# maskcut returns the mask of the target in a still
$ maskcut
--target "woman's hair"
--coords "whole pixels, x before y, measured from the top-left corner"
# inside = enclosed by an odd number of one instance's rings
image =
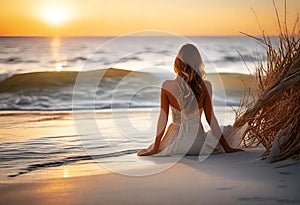
[[[184,96],[185,98],[191,95],[190,89],[193,93],[197,101],[202,97],[203,97],[202,93],[203,93],[202,87],[204,83],[203,82],[203,78],[205,75],[203,62],[199,52],[195,46],[191,44],[184,44],[179,51],[174,63],[174,69],[175,73],[181,77],[185,82],[184,84],[187,84],[183,87],[187,87],[187,89],[185,89]]]

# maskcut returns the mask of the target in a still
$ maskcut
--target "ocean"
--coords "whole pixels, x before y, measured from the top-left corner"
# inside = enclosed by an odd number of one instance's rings
[[[205,62],[205,69],[207,73],[214,73],[253,74],[256,64],[265,60],[264,48],[253,39],[246,37],[196,37],[160,36],[126,36],[117,38],[109,37],[73,37],[57,38],[35,37],[0,37],[0,110],[44,110],[103,109],[131,107],[157,107],[159,103],[159,88],[162,80],[174,78],[173,66],[174,59],[180,46],[188,42],[194,43],[198,47]],[[232,106],[238,104],[240,95],[227,89],[226,98],[229,102],[224,102],[224,95],[215,95],[214,105],[221,105],[226,104]],[[105,76],[100,72],[92,72],[88,75],[84,75],[78,80],[78,74],[90,71],[101,70],[109,68],[128,70],[145,74],[137,76],[127,73]],[[214,88],[220,90],[222,86],[228,86],[216,78]],[[233,82],[244,76],[232,75]],[[72,104],[74,91],[76,95],[76,103]],[[80,86],[75,86],[76,77],[79,82]],[[127,101],[133,96],[132,102]]]
[[[173,63],[177,52],[181,45],[188,42],[193,43],[198,47],[204,60],[208,79],[212,82],[214,91],[213,100],[217,117],[221,125],[230,124],[234,121],[234,113],[230,107],[237,107],[241,96],[253,86],[251,77],[257,64],[265,61],[265,49],[254,40],[248,37],[190,37],[168,36],[125,36],[121,37],[70,37],[58,38],[36,37],[0,37],[0,120],[1,124],[0,133],[0,182],[11,182],[22,179],[30,180],[43,178],[77,176],[105,172],[104,170],[95,165],[95,161],[108,170],[121,172],[129,167],[135,167],[139,164],[145,166],[154,166],[155,162],[141,159],[135,156],[138,149],[144,148],[152,142],[155,136],[155,128],[158,115],[160,85],[164,80],[174,78]],[[91,132],[83,133],[78,133],[78,124],[92,121],[96,118],[97,126],[89,130],[89,123],[86,129]],[[159,171],[169,167],[172,163],[162,163]],[[147,174],[157,173],[156,169],[151,171]],[[80,115],[72,115],[72,110]],[[204,127],[208,130],[208,125],[204,123]]]

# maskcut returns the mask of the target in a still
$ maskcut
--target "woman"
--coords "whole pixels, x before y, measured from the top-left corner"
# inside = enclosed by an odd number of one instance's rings
[[[175,60],[174,69],[177,77],[173,80],[167,80],[162,84],[161,95],[161,109],[158,121],[157,130],[157,135],[154,143],[150,145],[147,149],[143,149],[138,152],[138,156],[159,155],[194,155],[209,154],[213,152],[219,152],[223,150],[228,153],[241,150],[233,148],[229,145],[221,131],[213,111],[212,100],[212,87],[210,82],[203,79],[205,73],[202,59],[199,52],[195,46],[191,44],[186,44],[181,47]],[[200,120],[203,111],[204,111],[206,119],[212,129],[209,133],[205,133]],[[169,108],[171,108],[173,120],[165,133],[169,112]]]

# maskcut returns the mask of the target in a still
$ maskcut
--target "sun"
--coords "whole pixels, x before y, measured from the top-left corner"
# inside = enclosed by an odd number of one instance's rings
[[[48,8],[44,10],[43,15],[44,20],[48,23],[52,24],[53,25],[58,25],[62,24],[68,20],[70,16],[69,17],[69,13],[67,9],[60,7],[48,7]]]

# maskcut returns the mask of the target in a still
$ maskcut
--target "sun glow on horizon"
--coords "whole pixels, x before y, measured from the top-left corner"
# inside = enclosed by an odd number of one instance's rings
[[[178,34],[179,35],[197,35],[212,36],[241,35],[240,31],[246,33],[253,35],[258,35],[262,33],[260,26],[266,35],[274,35],[278,34],[278,26],[272,0],[261,1],[261,0],[230,0],[226,1],[218,0],[205,1],[207,0],[165,1],[154,0],[150,1],[128,0],[91,0],[87,1],[77,0],[10,0],[1,2],[0,13],[1,28],[0,29],[0,36],[49,36],[53,37],[70,36],[118,36],[127,33],[144,30],[160,30]],[[300,7],[299,0],[288,0],[286,5],[287,11],[286,19],[288,23],[288,28],[293,28]],[[284,11],[285,5],[284,0],[276,0],[276,3],[281,21],[285,19]],[[254,15],[251,7],[255,11]]]

